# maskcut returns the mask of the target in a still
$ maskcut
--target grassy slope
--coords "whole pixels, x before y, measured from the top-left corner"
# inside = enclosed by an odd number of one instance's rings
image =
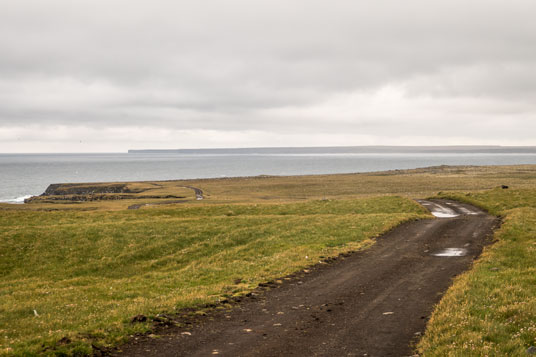
[[[419,345],[420,352],[425,356],[519,356],[526,355],[527,347],[536,346],[536,190],[504,190],[497,189],[486,192],[473,194],[450,194],[448,197],[472,203],[488,209],[491,213],[504,216],[504,224],[495,236],[497,242],[486,249],[472,270],[460,276],[438,305],[431,319],[425,336]]]
[[[116,343],[126,336],[148,326],[127,324],[130,318],[138,314],[153,315],[160,312],[172,312],[187,306],[216,301],[222,296],[244,292],[261,282],[291,273],[318,261],[322,257],[372,244],[370,239],[404,221],[424,216],[425,211],[411,200],[398,197],[381,197],[372,199],[309,202],[281,205],[216,205],[113,211],[62,211],[52,212],[17,210],[1,211],[0,219],[0,352],[11,353],[43,353],[42,344],[53,346],[65,336],[74,342],[67,346],[56,346],[60,350],[88,352],[90,343],[105,344]]]

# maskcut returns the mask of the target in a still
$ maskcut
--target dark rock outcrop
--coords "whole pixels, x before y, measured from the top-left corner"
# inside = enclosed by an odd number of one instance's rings
[[[117,193],[133,193],[128,189],[126,184],[112,184],[102,185],[80,184],[51,184],[45,191],[41,196],[50,196],[73,195],[90,195],[94,194]]]

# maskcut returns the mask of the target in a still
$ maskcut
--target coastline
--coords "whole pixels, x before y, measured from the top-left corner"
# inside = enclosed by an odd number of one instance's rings
[[[234,149],[224,150],[216,149],[192,151],[188,153],[98,154],[48,154],[0,155],[0,201],[15,202],[30,194],[38,195],[45,191],[49,184],[61,182],[79,183],[96,182],[133,182],[207,179],[267,176],[293,176],[382,172],[390,170],[407,170],[441,165],[458,166],[477,165],[481,166],[498,165],[536,164],[536,153],[519,152],[528,148],[516,148],[516,152],[500,153],[481,152],[485,149],[460,147],[457,151],[449,150],[420,148],[421,152],[416,152],[419,148],[340,148],[292,148]],[[503,148],[488,148],[487,150],[507,150]],[[238,152],[227,152],[230,150],[241,150]],[[350,152],[363,150],[368,152]]]
[[[370,197],[376,195],[394,194],[411,198],[419,198],[431,196],[440,191],[467,191],[497,188],[504,185],[521,189],[531,187],[531,183],[524,178],[536,175],[536,165],[454,166],[443,165],[413,169],[380,171],[360,173],[339,173],[308,175],[267,175],[168,180],[52,184],[40,194],[26,198],[27,205],[20,205],[21,197],[8,203],[0,201],[0,208],[19,207],[25,209],[99,209],[125,209],[129,207],[142,207],[177,204],[183,205],[200,204],[246,203],[293,202],[314,199],[333,199]],[[202,192],[203,200],[199,199],[198,192]]]

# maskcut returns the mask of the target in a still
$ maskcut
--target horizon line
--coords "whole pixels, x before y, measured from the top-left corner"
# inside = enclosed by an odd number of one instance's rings
[[[205,150],[236,150],[259,149],[309,149],[356,148],[381,148],[385,149],[394,148],[443,148],[447,149],[452,148],[464,149],[462,148],[499,149],[536,149],[536,145],[343,145],[339,146],[275,146],[227,147],[209,147],[187,148],[177,148],[155,149],[150,148],[142,149],[128,149],[125,151],[101,151],[73,152],[60,151],[50,152],[0,152],[0,155],[38,155],[61,154],[68,154],[72,155],[83,154],[127,154],[132,152],[167,151],[182,151]]]

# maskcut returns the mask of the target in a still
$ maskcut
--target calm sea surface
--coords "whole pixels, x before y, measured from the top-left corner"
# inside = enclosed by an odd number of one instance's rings
[[[0,202],[22,202],[25,197],[42,194],[50,183],[157,180],[203,178],[265,175],[291,175],[364,172],[414,168],[441,165],[483,165],[536,164],[536,152],[507,153],[457,152],[402,152],[358,152],[336,148],[286,149],[263,150],[249,149],[235,151],[231,150],[190,150],[186,152],[123,153],[101,154],[0,154]]]

